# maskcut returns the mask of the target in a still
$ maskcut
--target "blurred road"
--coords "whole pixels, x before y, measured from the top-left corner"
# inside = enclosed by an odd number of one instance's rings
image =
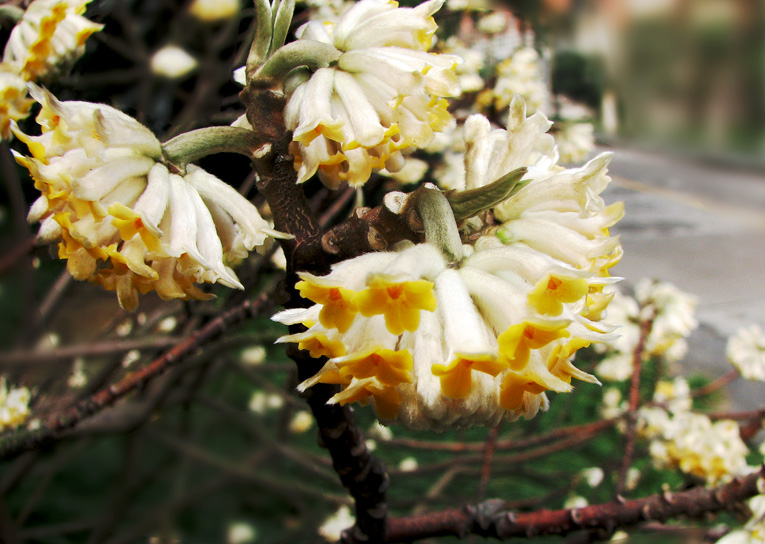
[[[610,170],[613,182],[604,194],[607,203],[622,199],[626,205],[626,216],[611,232],[620,234],[625,253],[623,260],[613,270],[614,275],[623,276],[628,288],[645,276],[673,283],[682,289],[698,296],[699,302],[697,316],[701,325],[690,339],[690,352],[685,362],[714,377],[731,369],[724,359],[726,338],[747,324],[758,323],[765,331],[765,172],[756,173],[730,170],[691,160],[616,148]],[[732,387],[732,407],[736,409],[757,408],[765,403],[765,384],[756,384],[737,378]],[[693,369],[685,369],[682,373],[693,373]]]

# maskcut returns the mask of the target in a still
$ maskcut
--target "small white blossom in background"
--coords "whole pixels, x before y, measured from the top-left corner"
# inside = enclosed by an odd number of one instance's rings
[[[526,47],[518,50],[510,57],[501,62],[496,69],[497,79],[494,87],[491,92],[496,110],[501,111],[507,108],[515,95],[520,95],[526,102],[529,113],[548,110],[549,94],[548,88],[542,77],[540,65],[540,57],[536,50],[530,47]]]
[[[191,15],[204,22],[212,22],[224,20],[232,18],[238,15],[241,7],[240,0],[194,0],[189,8]]]
[[[732,531],[716,542],[716,544],[762,544],[765,540],[765,495],[758,495],[751,498],[748,502],[749,507],[752,512],[752,516],[742,529]]]
[[[4,378],[0,376],[0,431],[12,429],[23,424],[31,413],[28,406],[31,399],[31,394],[28,388],[9,386]]]
[[[130,367],[133,363],[140,359],[141,355],[139,350],[134,349],[127,352],[123,358],[122,363],[122,367],[126,368]]]
[[[672,381],[661,380],[657,383],[653,398],[654,401],[664,405],[666,409],[674,413],[692,410],[692,400],[690,387],[687,381],[681,377],[677,377]]]
[[[508,26],[510,18],[507,13],[500,11],[495,11],[479,18],[477,26],[480,31],[487,34],[498,34],[504,31]]]
[[[177,318],[173,316],[168,316],[160,321],[157,327],[157,332],[164,333],[171,333],[176,327],[178,323]]]
[[[91,0],[34,0],[27,8],[22,18],[12,30],[4,51],[3,62],[14,67],[25,80],[32,81],[48,75],[59,67],[66,67],[84,53],[86,41],[90,35],[102,29],[103,25],[94,23],[82,16]]]
[[[376,421],[371,426],[368,431],[369,436],[376,439],[383,441],[387,441],[393,438],[393,433],[389,426],[385,426]]]
[[[151,70],[155,75],[171,79],[179,79],[190,74],[198,65],[198,60],[181,47],[174,45],[167,45],[155,52],[150,59],[150,66]]]
[[[313,426],[314,420],[311,412],[303,410],[297,412],[293,417],[288,426],[290,432],[297,434],[306,432]]]
[[[337,511],[326,519],[318,529],[318,533],[327,541],[333,543],[340,539],[343,531],[354,525],[355,521],[355,517],[348,506],[345,505],[340,507]]]
[[[245,522],[236,522],[229,525],[227,531],[226,544],[250,544],[256,541],[258,536],[257,531],[253,525]]]
[[[603,418],[610,419],[621,416],[628,408],[627,400],[623,400],[621,392],[615,387],[609,387],[604,390],[603,397],[603,402],[600,409],[600,411]]]
[[[74,388],[80,388],[84,386],[87,382],[87,376],[84,371],[84,359],[81,357],[77,357],[74,362],[72,372],[69,377],[67,381],[68,386]]]
[[[418,461],[413,457],[408,457],[399,462],[398,469],[404,472],[411,472],[416,470],[419,466]]]
[[[563,504],[563,508],[570,509],[574,509],[586,507],[590,504],[587,499],[581,496],[575,495],[570,495]]]
[[[256,413],[263,414],[270,410],[275,410],[280,408],[284,405],[284,400],[282,396],[278,394],[269,394],[262,391],[254,391],[250,399],[248,405],[248,409]]]
[[[132,331],[133,327],[133,323],[131,319],[126,319],[115,328],[115,333],[121,337],[125,337],[129,335]]]
[[[265,347],[260,345],[249,347],[243,350],[240,355],[240,361],[245,365],[250,366],[254,366],[262,364],[265,361],[267,354]]]
[[[594,126],[590,123],[560,123],[560,125],[555,135],[561,164],[570,164],[579,163],[585,160],[590,153],[595,149]]]
[[[654,321],[651,332],[647,339],[645,348],[647,354],[662,357],[669,361],[678,361],[687,353],[687,344],[686,339],[699,325],[694,315],[698,301],[696,296],[682,291],[672,284],[665,282],[660,282],[644,278],[636,285],[635,298],[644,308],[642,319],[647,318],[651,313],[655,313]]]
[[[375,451],[377,448],[377,444],[376,440],[368,439],[364,441],[367,448],[370,452]]]
[[[628,533],[622,530],[617,530],[613,535],[610,541],[614,542],[618,542],[629,539],[630,538]]]
[[[626,490],[630,491],[634,490],[637,486],[641,478],[641,474],[640,470],[634,467],[630,467],[627,472],[625,482],[625,486]]]
[[[581,471],[581,474],[588,486],[595,488],[599,486],[602,482],[604,478],[604,472],[602,468],[598,467],[591,467]]]
[[[727,345],[726,354],[728,359],[735,367],[743,377],[749,380],[760,381],[765,382],[765,336],[758,325],[752,325],[748,327],[740,329],[736,334],[729,338]]]

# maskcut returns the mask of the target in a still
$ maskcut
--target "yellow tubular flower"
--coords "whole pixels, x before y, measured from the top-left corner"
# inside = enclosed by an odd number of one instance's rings
[[[387,328],[393,335],[401,335],[405,330],[414,331],[419,327],[420,310],[435,311],[436,301],[433,291],[433,283],[425,280],[409,281],[401,282],[381,274],[371,276],[367,283],[367,289],[355,295],[354,300],[361,314],[366,317],[384,314]]]
[[[299,183],[305,181],[316,173],[327,186],[334,188],[343,180],[356,187],[364,184],[373,170],[385,168],[392,173],[404,165],[401,150],[428,145],[435,133],[446,128],[451,120],[444,97],[455,96],[459,93],[455,68],[460,59],[454,56],[427,53],[436,25],[432,16],[443,5],[443,0],[429,0],[413,8],[399,8],[397,2],[381,0],[362,0],[354,5],[334,23],[309,22],[298,30],[300,39],[310,39],[331,45],[338,50],[339,59],[333,68],[320,68],[306,81],[291,91],[285,113],[287,128],[293,131],[293,150]]]
[[[35,0],[27,8],[21,20],[12,31],[4,52],[3,62],[16,66],[25,80],[32,81],[44,77],[59,67],[66,67],[83,54],[86,40],[95,32],[100,31],[104,26],[92,22],[82,16],[90,0]]]
[[[173,174],[160,161],[162,151],[159,141],[148,129],[133,119],[109,106],[79,102],[60,102],[48,92],[33,85],[30,93],[43,106],[37,120],[43,130],[41,136],[29,136],[14,128],[15,135],[27,145],[33,157],[15,154],[17,162],[28,169],[42,195],[33,205],[29,214],[29,221],[41,221],[40,236],[45,241],[59,240],[59,256],[67,261],[67,269],[76,279],[92,281],[116,292],[123,308],[135,309],[139,294],[155,290],[163,299],[182,298],[208,299],[212,296],[199,290],[194,284],[219,282],[233,288],[244,288],[229,265],[265,243],[269,235],[277,235],[259,215],[256,208],[231,187],[203,170],[190,165],[185,176]]]

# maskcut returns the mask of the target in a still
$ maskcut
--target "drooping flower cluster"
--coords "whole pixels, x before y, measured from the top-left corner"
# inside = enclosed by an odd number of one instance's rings
[[[11,138],[10,123],[28,117],[33,101],[27,97],[26,82],[43,78],[59,67],[66,67],[83,54],[85,41],[91,34],[101,29],[103,25],[93,23],[81,15],[91,0],[35,0],[29,5],[21,19],[13,29],[6,44],[0,70],[0,138],[5,139]]]
[[[30,390],[25,387],[15,387],[7,385],[5,378],[0,377],[0,431],[14,428],[24,423],[28,417],[30,413],[28,405],[31,398]]]
[[[608,182],[605,156],[579,170],[564,170],[548,163],[543,175],[531,175],[531,181],[509,199],[494,208],[494,217],[505,221],[499,225],[487,223],[461,247],[462,255],[448,263],[440,249],[431,243],[403,246],[397,251],[366,254],[336,265],[328,276],[318,277],[302,273],[297,289],[315,304],[307,309],[286,310],[274,317],[283,323],[307,325],[308,331],[283,337],[281,341],[295,342],[313,356],[330,358],[321,371],[300,386],[304,389],[318,383],[340,384],[344,389],[330,400],[341,403],[373,401],[379,417],[386,422],[398,421],[408,427],[437,429],[493,424],[504,417],[532,416],[549,405],[544,391],[569,392],[572,378],[597,383],[594,377],[576,368],[570,361],[579,348],[612,338],[610,326],[598,322],[607,299],[598,298],[604,286],[612,282],[606,271],[618,258],[618,242],[603,231],[620,217],[619,208],[606,207],[598,195]],[[522,101],[515,101],[514,117],[506,131],[482,131],[483,121],[474,120],[477,130],[466,129],[468,188],[480,187],[520,166],[539,163],[545,150],[548,160],[554,159],[554,142],[543,134],[549,125],[541,114],[526,119]]]
[[[765,381],[765,338],[759,326],[752,325],[740,330],[728,340],[726,353],[728,359],[736,368],[744,378],[757,381]]]
[[[171,173],[161,161],[162,147],[151,131],[127,115],[106,105],[81,102],[60,102],[47,91],[32,86],[31,95],[43,106],[37,120],[43,130],[41,136],[29,136],[16,129],[15,135],[28,146],[31,157],[15,154],[17,162],[28,169],[42,195],[33,205],[29,214],[29,221],[41,221],[39,237],[46,241],[59,240],[59,257],[67,260],[67,269],[77,279],[90,281],[116,291],[123,307],[133,309],[138,303],[138,294],[154,290],[164,299],[179,298],[207,299],[211,296],[199,290],[194,284],[219,282],[230,287],[243,288],[228,262],[246,257],[248,251],[264,244],[268,234],[275,234],[253,206],[231,187],[200,168],[189,166],[185,175]]]
[[[443,129],[451,119],[445,98],[459,93],[455,71],[459,57],[428,53],[436,26],[432,16],[442,5],[444,0],[430,0],[412,8],[398,8],[397,2],[385,0],[362,0],[342,15],[335,24],[311,21],[299,29],[300,40],[312,40],[333,46],[340,56],[333,67],[318,69],[290,92],[285,113],[287,128],[293,131],[293,150],[299,182],[303,182],[318,172],[320,178],[328,187],[335,187],[343,180],[355,186],[365,184],[373,169],[399,170],[405,162],[402,152],[411,147],[424,147],[433,137],[434,133]]]

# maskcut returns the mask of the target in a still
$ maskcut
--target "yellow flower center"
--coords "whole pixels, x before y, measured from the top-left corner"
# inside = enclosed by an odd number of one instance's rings
[[[421,310],[434,311],[436,307],[436,299],[433,291],[434,283],[424,280],[395,282],[378,275],[367,282],[368,288],[355,295],[354,301],[362,315],[369,317],[376,315],[384,315],[387,330],[395,335],[400,335],[406,330],[413,332],[419,327]]]

